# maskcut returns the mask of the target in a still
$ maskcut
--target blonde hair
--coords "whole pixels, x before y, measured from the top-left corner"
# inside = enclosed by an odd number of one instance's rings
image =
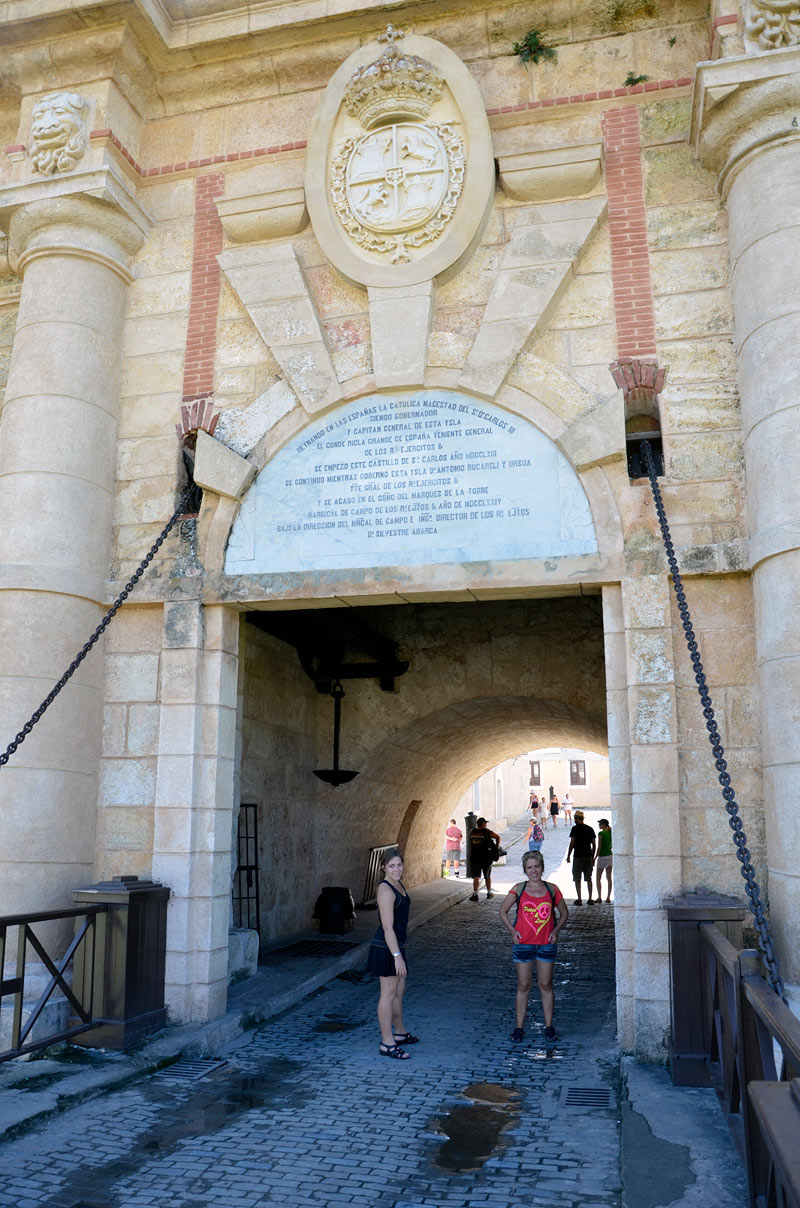
[[[544,870],[545,863],[543,855],[540,851],[528,851],[522,855],[522,863],[523,871],[525,871],[527,863],[532,860],[537,861]]]

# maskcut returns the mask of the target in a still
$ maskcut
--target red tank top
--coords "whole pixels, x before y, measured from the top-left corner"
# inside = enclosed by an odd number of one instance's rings
[[[516,930],[521,937],[519,942],[524,944],[541,945],[548,944],[555,924],[552,899],[546,888],[541,897],[533,897],[526,888],[521,895],[516,923]],[[563,899],[558,887],[554,885],[555,902],[557,906]]]

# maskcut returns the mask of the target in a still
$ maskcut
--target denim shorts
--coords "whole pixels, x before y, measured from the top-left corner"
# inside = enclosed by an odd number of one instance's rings
[[[557,943],[541,944],[530,944],[514,943],[513,948],[513,963],[528,963],[537,960],[552,962],[556,959],[557,951]]]

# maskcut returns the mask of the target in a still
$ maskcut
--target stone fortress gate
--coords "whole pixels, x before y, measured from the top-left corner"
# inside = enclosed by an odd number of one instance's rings
[[[127,872],[169,884],[167,990],[172,1019],[207,1020],[225,1011],[235,836],[240,802],[257,806],[264,941],[305,928],[321,884],[362,884],[368,848],[399,839],[406,847],[411,885],[437,876],[442,828],[468,784],[498,761],[533,748],[561,744],[610,754],[614,827],[619,1037],[624,1050],[660,1059],[669,1022],[665,896],[697,889],[742,894],[739,877],[646,483],[635,456],[643,432],[663,451],[663,492],[730,764],[788,982],[800,981],[797,791],[800,497],[796,485],[800,142],[800,13],[772,1],[549,5],[539,34],[558,56],[524,67],[511,50],[532,17],[514,4],[487,9],[459,0],[391,10],[356,3],[340,14],[229,3],[39,3],[32,14],[6,4],[1,89],[0,224],[7,235],[0,289],[0,353],[8,370],[0,428],[0,710],[9,742],[71,660],[174,510],[190,468],[203,493],[79,672],[0,775],[0,913],[68,906],[72,887]],[[359,775],[335,788],[312,774],[331,765],[332,693],[341,677],[341,765]]]

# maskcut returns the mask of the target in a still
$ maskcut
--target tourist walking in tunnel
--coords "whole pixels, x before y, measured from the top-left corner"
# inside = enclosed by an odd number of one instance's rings
[[[566,857],[567,864],[572,860],[573,878],[576,889],[575,905],[582,905],[581,888],[581,877],[586,883],[588,904],[594,904],[592,893],[592,876],[595,860],[596,834],[593,828],[584,823],[584,812],[578,808],[575,812],[575,825],[571,828],[569,846]]]
[[[537,818],[533,817],[530,822],[528,829],[524,838],[524,842],[528,851],[540,851],[544,840],[544,832]]]
[[[601,884],[604,871],[607,878],[607,891],[606,902],[610,902],[612,887],[613,851],[612,830],[608,820],[603,818],[598,823],[599,829],[597,855],[595,863],[596,873],[597,901],[602,901],[602,891]]]
[[[535,961],[545,1027],[545,1042],[554,1043],[559,1040],[553,1023],[554,1010],[553,969],[557,951],[557,939],[569,916],[568,908],[558,887],[544,880],[544,856],[538,851],[524,853],[522,860],[523,871],[527,879],[514,885],[500,906],[500,918],[513,940],[513,959],[517,972],[516,1009],[516,1025],[511,1035],[513,1041],[523,1040],[532,981],[533,965]],[[513,925],[509,917],[510,909],[516,905],[516,917]]]
[[[493,863],[499,856],[499,835],[489,829],[486,818],[480,817],[475,828],[468,833],[468,874],[473,878],[473,891],[470,901],[478,901],[478,890],[481,879],[485,882],[487,900],[493,897],[491,875]]]
[[[446,838],[445,851],[445,876],[449,875],[450,863],[453,862],[455,876],[459,878],[459,865],[463,833],[456,823],[455,819],[451,818],[445,833]]]
[[[394,848],[383,855],[381,862],[382,879],[377,888],[377,903],[381,922],[370,944],[366,970],[379,977],[380,993],[377,1011],[381,1034],[380,1055],[399,1060],[407,1060],[410,1056],[402,1046],[417,1043],[419,1038],[406,1031],[403,1019],[403,1001],[408,972],[405,957],[405,945],[410,907],[410,898],[402,882],[404,866],[402,854]]]

